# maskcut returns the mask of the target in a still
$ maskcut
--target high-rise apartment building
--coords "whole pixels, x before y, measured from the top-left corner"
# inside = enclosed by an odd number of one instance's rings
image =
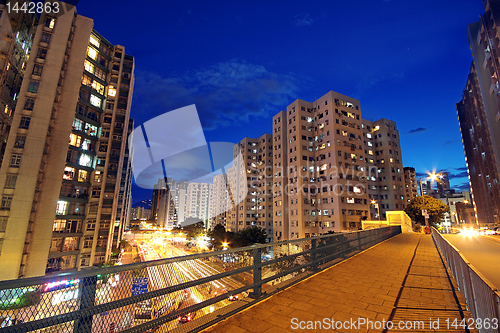
[[[409,204],[414,198],[418,196],[418,187],[416,175],[415,168],[411,167],[405,167],[403,168],[404,178],[404,190],[405,194],[404,195],[406,203],[407,204]]]
[[[212,204],[213,184],[192,182],[188,184],[187,188],[185,208],[185,214],[184,212],[185,219],[192,218],[197,218],[204,222],[206,227],[208,224],[208,222],[211,217],[212,209]]]
[[[124,47],[110,43],[93,29],[93,20],[76,14],[74,8],[67,13],[56,17],[42,14],[35,36],[14,116],[5,153],[8,158],[0,170],[0,195],[2,199],[0,214],[2,229],[0,263],[2,267],[0,279],[36,276],[55,271],[74,270],[104,262],[112,246],[118,212],[118,203],[123,173],[123,164],[133,84],[134,59],[124,53]]]
[[[216,225],[220,224],[226,227],[226,213],[231,207],[231,202],[228,189],[227,175],[219,174],[213,177],[212,198],[212,211],[211,215],[212,217],[210,225],[208,227],[212,229]]]
[[[273,185],[273,175],[272,171],[273,151],[272,134],[265,134],[257,139],[249,138],[244,138],[239,144],[235,145],[233,152],[233,165],[228,172],[228,177],[231,193],[231,206],[226,215],[226,228],[228,231],[237,232],[248,227],[257,226],[265,230],[269,240],[272,240],[273,220],[273,201],[272,197]],[[241,154],[241,158],[237,157]]]
[[[366,166],[363,141],[363,131],[359,100],[331,91],[319,99],[313,102],[297,100],[273,118],[274,178],[274,219],[273,233],[274,241],[314,236],[330,231],[351,230],[359,228],[362,220],[368,218],[369,200],[366,179]]]
[[[500,70],[499,66],[500,39],[498,34],[500,15],[500,2],[485,0],[485,12],[480,21],[469,25],[468,30],[469,43],[473,56],[473,60],[462,99],[457,105],[458,116],[468,171],[472,197],[476,214],[477,222],[481,225],[500,224],[500,127],[498,123],[500,116]]]
[[[11,125],[19,95],[22,81],[25,74],[26,66],[30,53],[38,19],[35,14],[26,13],[25,11],[16,11],[7,12],[6,6],[0,2],[0,44],[0,164],[3,158]],[[19,7],[24,2],[29,1],[19,1]]]
[[[403,172],[401,151],[400,149],[399,134],[395,122],[391,120],[383,119],[374,122],[363,119],[363,128],[364,152],[367,171],[367,180],[369,199],[375,203],[371,205],[371,220],[379,219],[378,214],[385,220],[385,211],[404,210],[406,201],[404,197],[405,191],[404,192],[405,182]]]

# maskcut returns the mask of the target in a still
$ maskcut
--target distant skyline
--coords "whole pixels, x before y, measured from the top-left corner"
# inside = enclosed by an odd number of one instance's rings
[[[404,166],[415,167],[418,177],[429,171],[448,171],[452,189],[468,189],[467,173],[455,106],[460,101],[472,59],[467,40],[467,25],[477,21],[485,8],[480,0],[438,1],[400,1],[390,0],[347,2],[342,1],[322,2],[283,1],[261,2],[233,2],[217,3],[196,1],[136,3],[128,0],[106,1],[84,0],[77,5],[78,14],[94,18],[94,28],[113,43],[125,46],[126,52],[136,59],[136,78],[131,115],[136,126],[165,112],[195,103],[208,141],[238,142],[246,136],[255,138],[272,131],[272,117],[296,99],[311,101],[332,90],[360,100],[362,117],[371,120],[385,118],[395,120],[399,129]],[[151,191],[134,187],[133,203],[150,197]],[[113,11],[118,14],[111,19],[106,13]]]

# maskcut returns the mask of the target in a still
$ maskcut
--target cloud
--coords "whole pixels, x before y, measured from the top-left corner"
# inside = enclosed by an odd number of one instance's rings
[[[196,105],[204,130],[210,130],[231,125],[242,122],[249,122],[251,117],[259,119],[274,114],[295,99],[298,94],[299,80],[292,74],[279,74],[268,71],[265,67],[239,60],[231,60],[195,70],[190,70],[180,74],[174,74],[168,77],[163,77],[153,72],[137,71],[134,95],[134,113],[149,119],[169,111],[192,104]]]
[[[416,172],[416,177],[428,177],[428,174],[426,173]]]
[[[463,183],[459,185],[455,185],[454,188],[455,190],[464,191],[470,191],[469,183],[467,182],[468,183]]]
[[[460,168],[455,168],[455,170],[460,171],[467,171],[468,170],[467,167],[458,167]]]
[[[421,127],[415,129],[413,129],[406,133],[408,134],[412,134],[426,131],[432,129],[432,127],[425,128]]]
[[[458,141],[456,140],[446,140],[443,144],[443,146],[449,145],[454,143]]]
[[[313,25],[311,24],[315,22],[314,21],[310,16],[309,13],[305,13],[303,14],[299,14],[294,16],[293,22],[297,27],[301,27]]]

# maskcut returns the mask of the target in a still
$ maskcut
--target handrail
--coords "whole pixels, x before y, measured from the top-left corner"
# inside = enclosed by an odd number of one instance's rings
[[[204,312],[203,318],[215,323],[223,318],[225,302],[230,296],[251,290],[252,297],[258,300],[269,296],[277,280],[281,283],[297,274],[302,279],[324,268],[333,260],[342,260],[388,238],[401,233],[399,225],[348,233],[340,233],[273,243],[261,244],[228,250],[170,258],[92,270],[0,282],[0,318],[10,318],[15,321],[3,328],[2,332],[24,332],[49,329],[59,332],[109,332],[111,324],[114,332],[143,332],[147,329],[167,325],[166,332],[174,327],[171,321],[187,312]],[[239,266],[231,270],[221,271],[199,260],[207,258],[224,264],[236,261]],[[76,285],[48,290],[43,287],[56,279],[77,280]],[[33,296],[19,306],[11,306],[9,302],[25,295]],[[224,285],[226,289],[214,298],[207,288]],[[146,280],[146,289],[134,294],[138,279]],[[137,311],[148,314],[149,318],[135,323]],[[252,276],[249,282],[235,280],[242,277]],[[213,314],[205,309],[216,306],[216,310]],[[195,276],[194,271],[207,271],[200,276]],[[111,287],[108,282],[116,278],[115,286]],[[265,255],[273,255],[270,260],[263,260]],[[134,326],[128,319],[134,315]],[[187,279],[188,275],[195,277]],[[187,299],[186,292],[190,295]]]

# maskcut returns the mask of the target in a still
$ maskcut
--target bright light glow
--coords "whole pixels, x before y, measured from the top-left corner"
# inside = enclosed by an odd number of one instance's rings
[[[467,236],[475,236],[477,235],[477,231],[473,229],[463,229],[462,231],[462,235]]]

